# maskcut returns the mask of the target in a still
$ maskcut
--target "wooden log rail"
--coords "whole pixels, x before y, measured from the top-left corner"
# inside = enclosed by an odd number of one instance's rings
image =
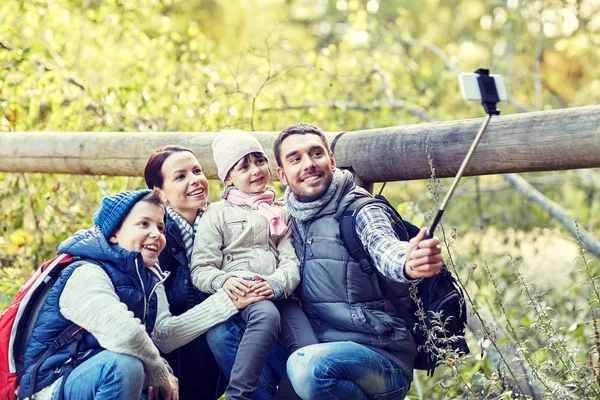
[[[61,132],[17,132],[0,134],[0,172],[32,172],[101,175],[140,176],[150,153],[166,144],[181,144],[195,151],[210,180],[217,177],[211,151],[211,143],[217,132]],[[600,167],[600,105],[593,106],[500,116],[492,119],[465,173],[469,176],[518,172],[561,170]],[[430,174],[429,158],[435,168],[437,177],[451,177],[455,175],[483,119],[472,119],[327,134],[334,147],[338,166],[352,169],[363,182],[401,181],[428,178]],[[278,132],[252,132],[263,144],[274,170],[277,166],[270,148]]]

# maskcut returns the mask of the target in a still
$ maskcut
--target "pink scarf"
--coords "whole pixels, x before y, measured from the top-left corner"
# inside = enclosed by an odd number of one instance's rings
[[[278,236],[284,234],[287,230],[287,226],[281,217],[281,208],[271,205],[276,196],[272,191],[268,190],[259,195],[250,195],[245,193],[240,190],[230,190],[226,198],[230,202],[235,205],[246,205],[259,211],[261,215],[265,217],[269,221],[270,235],[273,236]]]

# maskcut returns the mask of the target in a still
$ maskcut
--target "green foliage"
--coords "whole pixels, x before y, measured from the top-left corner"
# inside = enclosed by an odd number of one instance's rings
[[[505,76],[511,100],[502,106],[502,114],[599,103],[600,89],[600,4],[592,0],[490,0],[420,0],[288,0],[208,1],[174,0],[6,0],[0,3],[0,131],[217,131],[222,129],[277,130],[297,121],[313,122],[328,131],[361,129],[482,116],[480,106],[461,101],[456,83],[456,72],[485,66]],[[598,353],[595,320],[599,302],[597,282],[598,267],[582,253],[566,260],[560,254],[578,248],[551,216],[513,192],[500,176],[464,178],[444,219],[448,259],[469,294],[474,310],[469,338],[473,354],[439,370],[431,380],[417,374],[409,398],[521,398],[536,391],[538,398],[595,398],[598,394]],[[0,309],[4,307],[34,268],[55,253],[57,245],[75,230],[89,226],[101,195],[144,186],[142,179],[8,173],[0,175]],[[596,185],[584,182],[575,171],[525,175],[545,195],[564,206],[587,231],[596,232],[600,226]],[[384,192],[406,218],[423,226],[432,218],[450,180],[433,183],[401,182],[389,184]],[[211,200],[217,200],[223,185],[211,181]]]

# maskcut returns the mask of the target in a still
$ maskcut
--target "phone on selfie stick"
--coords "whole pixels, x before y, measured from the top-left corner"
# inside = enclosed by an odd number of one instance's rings
[[[463,174],[466,167],[480,140],[483,133],[487,127],[492,116],[500,114],[500,110],[496,109],[496,104],[500,101],[506,101],[506,93],[503,76],[495,74],[489,74],[489,69],[479,69],[473,73],[460,73],[458,78],[462,96],[466,100],[470,100],[481,101],[485,111],[488,116],[484,121],[460,167],[457,174],[438,211],[431,226],[423,239],[431,239],[435,230],[443,215],[457,185]]]

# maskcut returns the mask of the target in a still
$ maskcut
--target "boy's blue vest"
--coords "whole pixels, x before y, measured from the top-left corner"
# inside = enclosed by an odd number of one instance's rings
[[[152,332],[156,318],[157,302],[155,291],[160,279],[144,267],[142,256],[137,252],[130,252],[108,243],[99,230],[92,229],[84,231],[80,231],[59,246],[59,253],[66,253],[83,258],[66,268],[51,289],[42,307],[25,349],[23,363],[23,373],[20,377],[20,399],[31,395],[33,367],[41,354],[48,348],[61,332],[73,324],[61,314],[59,307],[59,299],[67,281],[75,269],[84,263],[88,259],[101,266],[111,279],[118,297],[145,326],[148,334]],[[45,360],[39,367],[35,381],[35,393],[49,385],[62,376],[66,364],[70,357],[68,347],[60,350]],[[79,363],[102,350],[98,342],[91,333],[84,331],[83,338],[78,348]]]

